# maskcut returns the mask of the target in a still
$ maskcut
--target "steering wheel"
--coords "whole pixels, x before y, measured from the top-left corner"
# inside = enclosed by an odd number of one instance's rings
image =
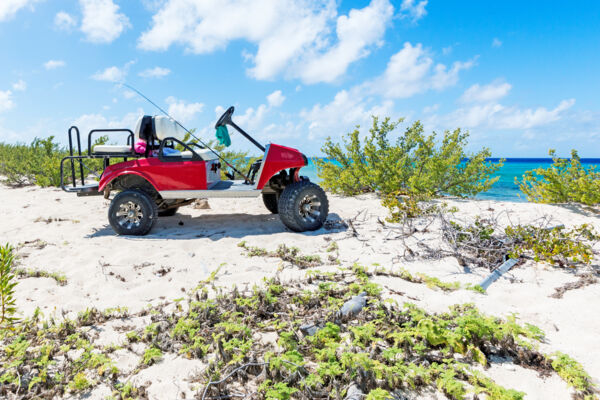
[[[226,110],[218,120],[215,126],[215,129],[221,126],[231,123],[231,117],[234,111],[234,107],[232,106]]]

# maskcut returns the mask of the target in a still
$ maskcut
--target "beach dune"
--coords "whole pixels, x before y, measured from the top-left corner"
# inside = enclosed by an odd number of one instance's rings
[[[390,269],[404,268],[413,273],[421,272],[445,281],[478,284],[490,271],[476,268],[465,269],[452,257],[433,260],[403,258],[404,247],[381,223],[387,212],[375,197],[369,195],[347,198],[330,195],[330,222],[316,232],[294,233],[285,228],[277,216],[269,213],[259,199],[210,199],[210,209],[183,208],[174,216],[160,219],[148,236],[140,237],[121,237],[114,234],[107,221],[108,201],[100,197],[79,198],[59,190],[29,187],[13,189],[0,185],[1,222],[0,241],[18,247],[19,268],[41,270],[64,275],[67,284],[61,285],[53,278],[20,278],[17,288],[17,304],[21,316],[29,316],[38,307],[46,317],[73,316],[87,308],[127,307],[132,314],[148,306],[181,298],[218,267],[217,285],[248,287],[278,273],[284,281],[304,276],[306,271],[271,257],[250,257],[237,245],[244,240],[249,245],[274,250],[281,244],[298,247],[303,254],[318,254],[325,261],[333,252],[327,250],[333,241],[339,249],[333,253],[341,265],[348,266],[358,263],[368,267],[377,264]],[[600,378],[600,320],[597,315],[600,298],[600,285],[595,284],[566,292],[562,298],[549,298],[555,288],[577,280],[576,271],[556,268],[543,263],[528,261],[494,283],[485,295],[469,290],[445,292],[396,278],[376,277],[375,281],[383,286],[386,295],[402,302],[411,302],[432,312],[446,311],[452,304],[473,303],[485,313],[498,316],[518,315],[520,322],[538,325],[547,337],[540,349],[547,353],[562,351],[580,362],[595,380]],[[600,218],[588,210],[563,206],[487,201],[448,200],[449,205],[458,207],[457,219],[492,213],[501,214],[503,223],[530,223],[544,216],[551,216],[553,223],[571,226],[589,222],[600,232]],[[540,377],[533,371],[516,366],[508,360],[497,359],[485,372],[500,384],[526,392],[528,399],[569,399],[571,391],[558,376]],[[156,367],[144,370],[137,380],[151,382],[148,392],[151,398],[172,398],[182,392],[194,394],[185,378],[203,366],[175,355],[168,355]],[[125,336],[114,322],[97,328],[97,341],[107,344],[124,342]],[[135,364],[140,355],[119,353],[121,367]],[[141,326],[149,321],[139,318],[122,323],[131,326]],[[441,239],[434,229],[426,239],[434,244]],[[352,219],[356,234],[338,221]],[[101,398],[106,389],[97,388],[93,397]],[[334,270],[337,265],[323,265],[322,270]],[[174,374],[164,375],[172,366]]]

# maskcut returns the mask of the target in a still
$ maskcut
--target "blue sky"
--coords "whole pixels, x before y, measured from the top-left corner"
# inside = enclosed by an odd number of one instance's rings
[[[0,141],[23,141],[53,135],[64,141],[67,127],[75,123],[85,130],[97,127],[133,127],[139,114],[156,114],[157,110],[118,84],[121,80],[132,84],[206,139],[214,138],[213,122],[225,106],[236,105],[234,120],[264,143],[273,142],[295,147],[316,156],[326,137],[339,138],[358,124],[368,128],[371,114],[406,119],[404,124],[420,119],[428,131],[461,128],[471,131],[470,150],[490,146],[495,156],[515,157],[544,156],[551,147],[564,156],[574,147],[584,157],[600,157],[600,74],[600,1],[511,1],[373,0],[367,1],[293,0],[1,0],[0,13]],[[245,139],[235,134],[233,148],[251,149]]]

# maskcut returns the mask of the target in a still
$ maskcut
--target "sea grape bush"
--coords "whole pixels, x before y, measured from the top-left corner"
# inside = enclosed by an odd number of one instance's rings
[[[457,129],[453,131],[445,131],[440,144],[436,140],[436,134],[425,135],[423,125],[418,121],[410,126],[393,141],[390,136],[403,120],[392,122],[389,117],[380,121],[378,117],[373,117],[373,123],[365,139],[361,141],[361,134],[358,127],[344,138],[342,143],[335,143],[328,137],[322,150],[330,160],[315,160],[322,187],[335,193],[346,195],[374,192],[383,196],[385,205],[397,219],[414,216],[420,213],[418,202],[446,195],[461,196],[473,196],[490,188],[498,179],[491,176],[501,167],[502,163],[493,164],[485,160],[492,155],[489,149],[484,148],[475,153],[466,153],[468,133]]]
[[[571,159],[557,158],[555,150],[551,149],[549,153],[553,160],[553,164],[548,168],[539,168],[526,172],[520,182],[516,177],[514,182],[519,185],[520,189],[529,201],[540,203],[579,203],[587,205],[600,204],[600,172],[596,171],[595,167],[584,168],[576,150],[571,150]]]

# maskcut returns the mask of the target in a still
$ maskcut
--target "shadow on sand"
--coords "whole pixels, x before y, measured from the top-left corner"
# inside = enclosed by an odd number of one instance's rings
[[[281,221],[277,215],[269,214],[241,214],[216,214],[193,217],[185,214],[177,214],[171,217],[160,217],[150,233],[144,236],[123,236],[124,238],[139,239],[157,239],[188,240],[202,238],[209,238],[214,241],[225,237],[240,238],[248,236],[267,235],[284,232],[292,232]],[[347,230],[343,224],[335,224],[342,219],[336,213],[330,213],[327,219],[328,225],[334,225],[335,229],[328,229],[322,228],[318,230],[298,233],[303,235],[312,236],[324,235]],[[86,238],[93,238],[116,235],[110,225],[106,225],[87,235]]]

